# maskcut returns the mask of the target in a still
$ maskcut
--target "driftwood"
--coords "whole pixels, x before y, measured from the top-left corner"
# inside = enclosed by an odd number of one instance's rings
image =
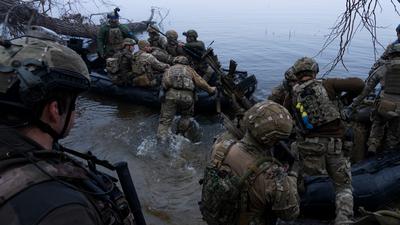
[[[3,21],[3,25],[8,28],[7,32],[13,36],[23,33],[25,25],[29,24],[43,26],[63,35],[88,38],[95,38],[100,25],[97,25],[92,22],[86,17],[79,14],[70,14],[62,16],[58,18],[49,17],[43,13],[39,13],[35,1],[31,2],[25,2],[18,0],[0,0],[0,20]],[[133,33],[144,32],[149,24],[153,23],[154,9],[152,9],[151,14],[148,20],[140,22],[131,22],[126,24]]]

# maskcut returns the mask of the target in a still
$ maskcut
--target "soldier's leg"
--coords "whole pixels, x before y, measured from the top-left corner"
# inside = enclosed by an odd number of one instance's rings
[[[181,117],[178,123],[178,127],[177,132],[180,133],[187,138],[193,142],[195,142],[200,141],[201,137],[201,130],[198,124],[194,119],[193,117],[194,111],[194,101],[193,94],[191,93],[186,93],[188,94],[182,96],[179,106]]]
[[[326,162],[327,170],[329,175],[333,181],[335,189],[336,194],[335,198],[336,212],[335,225],[346,225],[351,223],[353,216],[353,200],[352,189],[351,180],[352,182],[351,173],[351,165],[348,159],[343,156],[342,147],[342,140],[337,138],[332,138],[326,143],[327,149]]]
[[[299,141],[295,142],[293,147],[298,151],[300,157],[301,169],[305,176],[316,175],[322,175],[327,174],[325,167],[324,152],[325,152],[323,144],[318,143],[318,138],[307,138],[303,141]]]
[[[395,148],[399,145],[400,141],[399,139],[400,139],[399,131],[400,131],[399,127],[400,123],[400,119],[397,117],[388,121],[387,126],[387,132],[385,144],[386,145],[385,148],[387,150]]]
[[[370,133],[369,138],[367,143],[368,147],[368,152],[373,154],[376,153],[377,149],[380,147],[382,139],[383,139],[385,131],[385,127],[386,121],[380,116],[376,113],[374,114],[372,118],[373,123],[372,124]]]
[[[157,138],[163,141],[167,140],[168,136],[169,134],[170,136],[171,131],[170,131],[173,120],[176,113],[176,108],[177,108],[175,100],[166,98],[164,102],[162,103],[158,129],[157,134]]]

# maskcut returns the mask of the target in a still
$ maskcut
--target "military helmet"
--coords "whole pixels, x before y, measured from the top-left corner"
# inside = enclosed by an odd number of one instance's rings
[[[142,50],[147,46],[150,46],[150,43],[146,40],[139,40],[138,45],[139,49]]]
[[[58,90],[63,90],[77,94],[90,88],[90,76],[86,65],[80,56],[73,50],[56,42],[28,37],[22,37],[12,41],[12,46],[7,48],[0,45],[0,66],[1,70],[0,77],[0,95],[1,103],[10,106],[14,106],[19,105],[19,108],[29,108],[42,101],[46,100],[51,93]]]
[[[188,65],[189,63],[189,61],[187,57],[183,56],[178,56],[174,57],[174,58],[172,63],[175,64],[179,64]]]
[[[185,32],[183,32],[183,35],[189,37],[197,38],[198,36],[197,32],[195,30],[191,29],[192,30],[189,30]]]
[[[32,25],[33,26],[27,26],[25,30],[25,36],[32,37],[44,40],[58,41],[57,42],[61,41],[61,37],[55,32],[45,27]]]
[[[278,140],[286,138],[291,134],[292,129],[293,125],[293,121],[291,116],[287,109],[275,102],[268,100],[258,103],[251,108],[245,113],[244,122],[248,132],[255,140],[261,144],[267,145],[271,145],[275,144]]]
[[[293,66],[293,71],[296,76],[301,72],[307,71],[311,71],[315,73],[316,75],[319,71],[319,67],[318,64],[314,59],[307,57],[303,57],[299,59],[298,59]]]
[[[167,40],[168,39],[170,39],[177,40],[178,36],[178,33],[174,30],[168,30],[166,33]]]
[[[158,30],[159,30],[157,27],[153,26],[148,26],[147,31],[149,33],[158,34]]]
[[[122,43],[122,46],[125,47],[127,45],[131,45],[132,46],[136,44],[135,40],[134,40],[130,38],[125,38]]]

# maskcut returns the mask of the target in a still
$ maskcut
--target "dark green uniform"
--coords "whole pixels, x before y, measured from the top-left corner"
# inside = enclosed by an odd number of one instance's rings
[[[138,40],[132,33],[127,26],[120,24],[115,25],[105,24],[100,28],[98,33],[97,36],[97,50],[100,55],[104,58],[112,57],[115,53],[117,53],[120,48],[121,50],[121,45],[124,39],[127,38],[131,38],[135,40],[137,42]]]

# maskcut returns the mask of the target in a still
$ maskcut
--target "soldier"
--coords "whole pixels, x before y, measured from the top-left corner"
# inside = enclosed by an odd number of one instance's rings
[[[358,97],[354,99],[353,103],[349,108],[353,110],[359,106],[365,97],[374,90],[379,82],[381,86],[381,90],[377,104],[376,111],[373,117],[374,122],[372,126],[368,142],[368,152],[371,154],[375,154],[377,149],[380,145],[380,141],[383,137],[385,132],[384,127],[385,123],[387,125],[386,142],[385,140],[386,148],[394,148],[399,145],[400,141],[399,127],[400,125],[399,113],[400,97],[400,88],[397,81],[399,79],[400,65],[400,43],[391,45],[386,49],[387,58],[371,75],[368,79],[365,87],[361,94]]]
[[[284,106],[286,107],[284,108],[290,109],[291,107],[291,100],[289,99],[291,90],[294,84],[296,83],[297,79],[293,72],[293,68],[291,67],[285,72],[284,76],[285,78],[281,84],[273,88],[270,95],[267,98],[267,99],[275,102]]]
[[[213,73],[213,70],[210,68],[205,60],[201,59],[202,55],[204,54],[206,50],[205,46],[203,42],[199,40],[197,40],[198,36],[197,32],[194,30],[189,30],[185,32],[184,31],[183,35],[186,36],[186,44],[184,45],[184,49],[187,55],[190,56],[190,63],[197,73],[203,77],[206,81],[210,80]]]
[[[125,38],[122,44],[122,49],[111,58],[107,59],[107,65],[106,70],[110,73],[113,83],[119,85],[130,85],[132,81],[133,77],[132,72],[132,65],[134,45],[136,44],[134,40],[129,38]]]
[[[97,51],[100,57],[106,59],[113,56],[120,48],[124,38],[131,38],[138,42],[138,40],[129,29],[128,27],[119,23],[119,13],[118,15],[119,8],[116,8],[113,13],[107,14],[108,23],[103,25],[99,30],[97,37]]]
[[[203,180],[202,199],[200,207],[204,220],[209,224],[273,225],[277,218],[284,220],[294,220],[299,214],[299,198],[297,190],[297,173],[295,168],[289,172],[272,156],[272,148],[279,140],[287,138],[291,133],[293,125],[292,119],[288,111],[280,105],[271,101],[264,101],[253,106],[248,112],[248,116],[246,120],[246,132],[243,138],[236,142],[229,140],[216,144],[212,150],[211,163],[207,166]]]
[[[149,35],[148,41],[152,47],[160,48],[165,50],[167,45],[167,42],[165,38],[161,36],[160,35],[158,31],[151,26],[149,26],[147,30],[147,31]]]
[[[303,166],[304,173],[307,175],[320,175],[327,172],[334,184],[336,195],[335,201],[336,209],[336,216],[334,224],[339,225],[350,224],[353,216],[353,201],[351,181],[351,166],[349,160],[345,157],[343,145],[345,133],[340,111],[335,101],[336,96],[339,96],[344,90],[348,92],[354,90],[354,85],[352,81],[347,79],[331,79],[328,81],[320,81],[315,79],[319,70],[316,61],[308,57],[304,57],[296,61],[293,67],[293,71],[297,78],[297,84],[294,85],[291,98],[293,102],[293,112],[296,116],[296,123],[299,128],[299,136],[292,146],[294,152],[299,152]]]
[[[157,136],[162,142],[166,141],[169,134],[174,117],[178,112],[181,116],[177,126],[177,133],[179,133],[193,141],[197,141],[199,139],[197,125],[193,118],[195,100],[196,96],[195,89],[197,87],[206,91],[210,94],[215,94],[216,88],[208,85],[188,64],[189,63],[187,58],[183,56],[179,56],[174,59],[175,65],[171,67],[164,73],[162,81],[162,87],[165,92],[164,100],[162,103]]]
[[[89,89],[90,79],[87,67],[80,56],[72,50],[46,38],[40,39],[31,36],[14,39],[10,46],[0,46],[0,100],[0,165],[0,194],[2,198],[0,205],[0,220],[7,224],[69,225],[80,224],[84,225],[123,224],[134,224],[132,216],[127,203],[117,185],[109,176],[99,172],[90,171],[81,163],[64,152],[65,148],[58,144],[58,140],[67,136],[74,122],[76,98],[80,93]]]
[[[134,86],[149,87],[155,86],[157,83],[157,77],[155,77],[155,74],[164,72],[169,66],[169,65],[161,62],[156,59],[151,53],[152,49],[149,43],[144,40],[140,40],[138,44],[140,50],[133,55],[133,59],[132,70],[134,78],[133,78],[132,82]]]
[[[169,30],[166,32],[167,42],[166,51],[172,56],[174,57],[179,56],[184,56],[185,54],[181,44],[178,43],[180,43],[178,40],[178,33],[174,30]]]
[[[381,55],[380,60],[379,58],[371,68],[369,72],[369,76],[371,76],[372,73],[382,65],[384,64],[385,60],[388,60],[389,58],[389,52],[392,46],[400,43],[400,23],[396,28],[396,32],[397,38],[393,43],[389,44],[385,50],[385,52]]]

